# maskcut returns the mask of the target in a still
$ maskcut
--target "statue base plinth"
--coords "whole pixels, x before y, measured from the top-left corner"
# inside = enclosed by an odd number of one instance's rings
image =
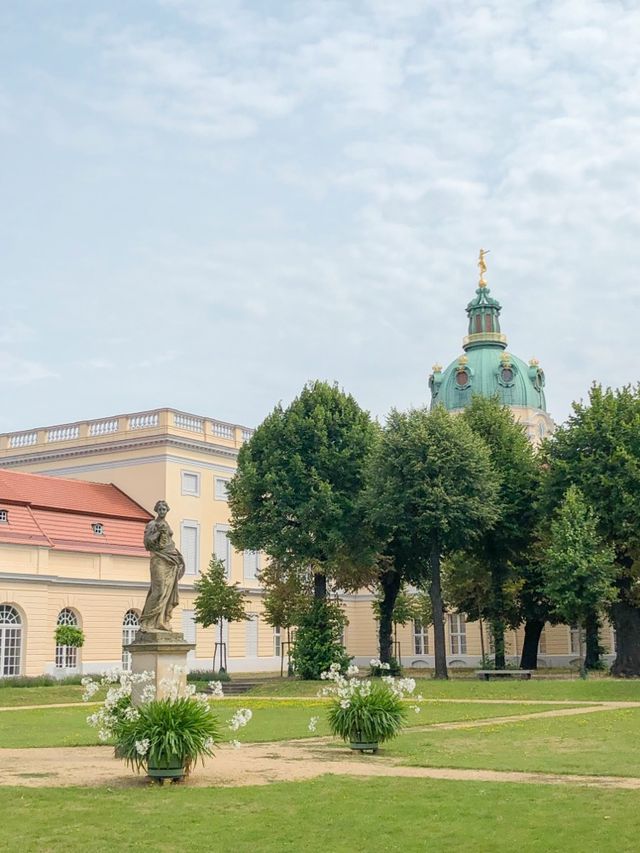
[[[170,696],[173,692],[172,684],[177,682],[179,695],[184,695],[186,689],[187,653],[195,649],[195,645],[185,641],[183,634],[166,631],[144,631],[140,630],[132,643],[124,647],[131,654],[132,662],[131,672],[135,674],[146,672],[154,672],[154,680],[148,683],[155,685],[157,700]],[[132,705],[140,705],[145,684],[132,684]]]

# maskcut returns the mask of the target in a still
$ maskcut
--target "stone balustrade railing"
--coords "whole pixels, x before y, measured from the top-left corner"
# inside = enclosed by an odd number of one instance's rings
[[[111,418],[59,425],[20,432],[0,434],[0,457],[12,454],[22,449],[32,450],[42,445],[59,444],[85,444],[93,440],[109,440],[135,432],[176,433],[181,434],[190,433],[196,435],[200,441],[238,447],[252,436],[253,430],[245,427],[169,409],[160,409],[149,411],[116,416]]]

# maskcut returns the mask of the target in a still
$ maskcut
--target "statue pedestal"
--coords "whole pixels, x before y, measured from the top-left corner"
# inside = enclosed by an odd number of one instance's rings
[[[177,682],[179,695],[185,695],[186,685],[187,653],[195,649],[195,645],[185,641],[183,634],[166,631],[157,631],[147,632],[139,631],[132,643],[124,647],[132,655],[132,673],[154,672],[154,680],[150,683],[155,685],[157,699],[167,698],[172,692],[172,687],[166,682]],[[141,704],[141,695],[146,684],[132,684],[132,705]]]

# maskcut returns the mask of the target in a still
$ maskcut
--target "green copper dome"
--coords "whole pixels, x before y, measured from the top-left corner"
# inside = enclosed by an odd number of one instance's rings
[[[473,394],[487,397],[497,395],[502,403],[511,407],[520,407],[534,409],[546,413],[546,403],[544,393],[545,377],[536,360],[532,359],[528,365],[519,358],[506,351],[507,341],[500,329],[501,304],[491,296],[483,276],[486,269],[482,250],[479,265],[481,270],[480,283],[475,297],[468,305],[466,310],[469,320],[468,334],[463,340],[464,353],[444,369],[435,364],[429,382],[432,396],[431,407],[440,404],[449,410],[459,410],[470,404]]]

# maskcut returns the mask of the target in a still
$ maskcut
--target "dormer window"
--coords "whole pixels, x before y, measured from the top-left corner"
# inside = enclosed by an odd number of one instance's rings
[[[96,535],[103,535],[104,533],[104,526],[102,523],[96,522],[91,525],[93,533]]]
[[[3,523],[8,524],[9,519],[8,510],[4,509],[0,509],[0,523]]]

